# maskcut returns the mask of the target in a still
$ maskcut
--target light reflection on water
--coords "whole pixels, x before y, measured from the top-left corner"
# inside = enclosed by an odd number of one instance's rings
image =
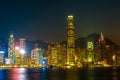
[[[37,68],[29,69],[23,68],[7,69],[0,69],[0,80],[120,80],[120,66],[119,68],[113,67],[115,68],[110,67],[112,68],[88,68],[72,69],[55,69],[57,70],[48,69],[42,68],[44,69],[35,69]]]
[[[6,74],[5,70],[4,69],[0,69],[0,80],[6,80],[5,74]]]
[[[113,67],[113,80],[119,80],[117,76],[119,76],[120,74],[116,73],[118,72],[116,67]]]
[[[29,80],[27,78],[26,69],[24,68],[14,68],[16,69],[11,69],[7,71],[8,73],[7,72],[9,80]]]

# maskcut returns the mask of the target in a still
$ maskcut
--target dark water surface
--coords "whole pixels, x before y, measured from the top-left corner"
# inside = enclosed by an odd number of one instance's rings
[[[23,68],[7,69],[0,69],[0,80],[120,80],[120,67],[108,67],[106,68],[87,68],[71,69],[54,69],[56,70],[48,69],[35,69],[37,68],[29,69]]]

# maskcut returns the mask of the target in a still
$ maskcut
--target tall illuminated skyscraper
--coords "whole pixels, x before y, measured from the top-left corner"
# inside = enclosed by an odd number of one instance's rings
[[[105,59],[105,38],[103,34],[102,32],[99,38],[99,43],[100,55],[100,59],[103,60]]]
[[[25,43],[26,39],[25,38],[21,38],[19,41],[20,48],[20,52],[21,64],[24,64],[25,60],[25,52],[26,54],[25,49]]]
[[[10,34],[8,45],[8,56],[13,62],[14,60],[13,61],[14,58],[14,40],[15,42],[13,34]]]
[[[74,43],[75,38],[74,31],[75,27],[74,29],[74,20],[72,15],[69,15],[67,19],[68,23],[67,24],[67,64],[70,65],[74,65],[75,61],[75,48],[74,50],[75,47],[75,43],[74,45],[75,41]]]

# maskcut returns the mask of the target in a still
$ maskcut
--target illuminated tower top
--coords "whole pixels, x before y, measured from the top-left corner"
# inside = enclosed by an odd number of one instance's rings
[[[87,42],[87,49],[89,50],[93,50],[94,49],[93,42]]]
[[[100,39],[99,37],[99,42],[104,42],[105,41],[103,33],[101,31]]]
[[[10,34],[10,38],[13,38],[13,34]]]
[[[73,15],[69,15],[68,17],[68,21],[73,21]]]
[[[68,28],[74,28],[74,23],[73,25],[74,21],[73,16],[71,15],[69,15],[67,19],[68,21]]]

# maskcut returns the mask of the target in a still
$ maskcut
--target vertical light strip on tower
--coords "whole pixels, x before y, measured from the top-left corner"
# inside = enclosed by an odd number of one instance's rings
[[[42,56],[43,58],[42,53],[42,49],[39,49],[38,52],[38,64],[41,64]]]
[[[75,61],[75,55],[74,57],[75,53],[75,49],[73,48],[75,48],[74,41],[74,20],[72,15],[69,15],[67,19],[68,21],[68,22],[67,26],[68,24],[67,29],[67,64],[70,65],[74,65]]]

